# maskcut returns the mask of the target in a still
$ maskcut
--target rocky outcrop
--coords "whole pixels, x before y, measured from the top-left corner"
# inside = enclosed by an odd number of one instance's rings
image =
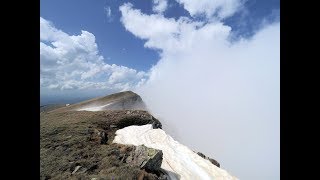
[[[202,153],[201,152],[197,152],[198,155],[205,159],[210,161],[210,162],[218,167],[220,167],[219,161],[218,163],[216,160],[206,156]]]
[[[88,130],[90,134],[90,139],[88,140],[93,141],[95,141],[101,144],[107,144],[108,139],[107,134],[105,131],[101,130],[100,131],[97,129],[91,129],[89,130]]]
[[[143,145],[139,145],[141,146],[135,146],[133,151],[131,152],[130,156],[126,158],[126,163],[127,163],[134,166],[138,166],[143,169],[145,169],[148,171],[154,172],[160,170],[161,165],[163,157],[163,154],[161,150],[153,149],[154,148],[149,148]]]

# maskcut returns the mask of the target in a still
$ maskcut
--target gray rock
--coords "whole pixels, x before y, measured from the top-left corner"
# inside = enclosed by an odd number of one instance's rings
[[[118,126],[114,125],[110,125],[110,128],[116,128]]]
[[[127,157],[126,162],[131,165],[134,166],[140,166],[140,168],[145,169],[151,171],[156,171],[160,170],[161,165],[163,157],[163,154],[161,150],[153,149],[154,148],[149,148],[143,145],[139,145],[141,146],[136,146],[132,152],[131,153],[129,157]]]
[[[208,160],[213,164],[218,167],[220,167],[219,161],[218,163],[216,160],[215,160],[206,156],[202,153],[201,152],[197,152],[198,155],[207,160]]]
[[[108,140],[108,138],[105,132],[103,130],[100,134],[101,139],[100,142],[102,144],[106,144]]]
[[[158,122],[154,121],[152,124],[153,129],[162,129],[162,126],[160,122]]]
[[[76,166],[73,172],[71,173],[74,174],[82,167],[80,166]]]

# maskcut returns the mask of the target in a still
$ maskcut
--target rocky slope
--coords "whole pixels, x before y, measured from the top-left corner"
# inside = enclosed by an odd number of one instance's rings
[[[173,150],[178,147],[182,147],[179,143],[175,141],[169,136],[162,136],[166,139],[172,139],[171,141],[159,141],[159,135],[154,137],[148,135],[148,133],[154,133],[153,129],[165,134],[159,121],[146,111],[146,107],[139,95],[128,91],[69,105],[62,105],[46,107],[40,107],[40,179],[139,179],[184,179],[194,177],[197,179],[200,171],[208,172],[209,179],[216,177],[224,179],[229,179],[223,177],[229,177],[228,173],[216,166],[220,164],[214,160],[209,158],[202,154],[198,155],[187,148],[179,153],[170,153],[170,148]],[[128,135],[127,128],[138,127],[138,131],[143,132],[140,128],[148,127],[144,134],[132,133],[126,138],[124,134]],[[192,159],[191,163],[194,168],[188,169],[188,166],[184,169],[180,166],[186,163],[180,157]],[[158,146],[151,143],[149,142],[158,142]],[[197,173],[192,170],[201,168]],[[168,166],[174,166],[177,165],[168,170]],[[123,132],[123,137],[118,136]],[[184,174],[192,174],[188,177]],[[173,146],[173,142],[177,143]]]

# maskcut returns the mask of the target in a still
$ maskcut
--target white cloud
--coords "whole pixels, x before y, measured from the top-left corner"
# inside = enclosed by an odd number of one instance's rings
[[[153,0],[153,6],[152,8],[154,12],[159,13],[163,13],[167,8],[168,4],[167,0]]]
[[[114,71],[112,73],[109,78],[109,83],[111,84],[120,83],[124,83],[134,81],[142,79],[146,74],[143,72],[137,72],[136,70],[128,68],[123,66],[119,66],[113,65],[113,67]]]
[[[55,40],[64,38],[66,35],[65,33],[53,27],[52,23],[40,17],[40,40],[43,41],[55,41]]]
[[[105,6],[107,7],[104,7],[104,10],[106,14],[107,18],[107,19],[110,23],[113,19],[112,15],[112,11],[110,7],[109,6]]]
[[[177,48],[183,48],[190,45],[189,40],[181,37],[180,35],[187,35],[188,37],[186,38],[193,37],[186,34],[191,33],[193,30],[200,27],[204,23],[200,22],[194,22],[184,17],[182,17],[177,20],[170,18],[166,18],[160,14],[145,15],[141,11],[137,9],[133,9],[133,5],[130,3],[126,3],[119,8],[122,14],[121,21],[125,26],[126,30],[132,33],[136,36],[147,41],[145,44],[145,47],[158,49],[177,50]],[[221,23],[217,23],[216,25],[221,27]]]
[[[189,0],[175,0],[179,3],[182,4],[185,9],[189,12],[191,16],[201,15],[203,14],[207,16],[205,17],[211,18],[214,16],[222,19],[228,17],[232,15],[237,11],[238,11],[241,6],[243,1],[239,0]]]
[[[105,63],[103,56],[99,55],[98,47],[95,41],[95,37],[92,33],[82,30],[80,35],[70,35],[62,31],[57,29],[48,21],[40,17],[40,85],[42,89],[55,89],[59,90],[78,89],[101,89],[119,91],[126,89],[129,89],[139,84],[140,80],[146,77],[147,73],[123,66],[118,66],[114,64],[110,65]]]
[[[142,14],[140,10],[132,9],[132,4],[126,3],[119,8],[123,15],[120,20],[125,24],[126,24],[125,28],[130,32],[131,32],[138,37],[142,39],[148,39],[148,43],[144,46],[157,48],[161,48],[161,45],[167,43],[168,38],[174,33],[178,32],[178,26],[173,18],[169,19],[164,18],[163,15],[157,14],[151,15],[149,16]]]
[[[231,28],[220,21],[196,22],[185,17],[177,19],[167,18],[158,14],[147,15],[136,9],[130,4],[126,3],[119,8],[122,14],[121,20],[126,29],[139,38],[146,40],[145,47],[161,50],[161,58],[158,62],[150,71],[149,79],[139,86],[136,90],[142,97],[154,115],[159,118],[170,135],[192,148],[215,158],[221,163],[223,168],[241,179],[279,179],[279,130],[279,91],[280,87],[279,78],[280,42],[279,23],[269,24],[263,27],[250,39],[243,39],[233,42],[228,41],[231,33]],[[220,17],[225,17],[235,12],[237,9],[231,11],[233,4],[222,3],[225,7],[220,12]],[[218,5],[212,6],[209,10],[198,10],[202,8],[194,8],[191,12],[204,12],[209,14],[217,10]],[[246,166],[242,166],[245,161]]]

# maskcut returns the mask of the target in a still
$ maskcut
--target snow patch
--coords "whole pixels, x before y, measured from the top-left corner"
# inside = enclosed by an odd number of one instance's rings
[[[104,109],[106,107],[112,104],[113,103],[108,103],[108,104],[100,106],[91,106],[79,109],[76,111],[100,111]]]
[[[163,151],[163,159],[161,167],[163,169],[167,172],[171,179],[178,179],[182,180],[187,179],[194,179],[209,180],[213,179],[218,180],[237,180],[237,178],[231,175],[226,171],[214,165],[208,160],[204,159],[185,146],[176,141],[170,136],[161,129],[153,129],[151,124],[140,126],[130,126],[120,129],[116,131],[116,136],[113,141],[113,143],[124,144],[129,144],[137,146],[142,144],[150,148],[159,149]]]

